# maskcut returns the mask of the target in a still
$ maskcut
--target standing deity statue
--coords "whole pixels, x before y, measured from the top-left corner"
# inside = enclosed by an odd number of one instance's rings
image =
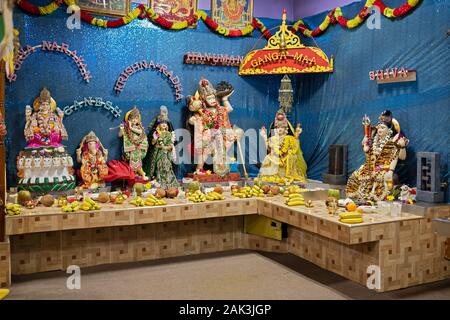
[[[147,154],[148,146],[147,138],[144,127],[143,127],[140,113],[137,107],[134,107],[126,113],[124,123],[120,125],[119,135],[123,140],[123,157],[129,164],[131,169],[145,180],[148,180],[143,169],[143,160]]]
[[[391,111],[386,110],[380,115],[378,124],[373,129],[370,125],[370,120],[367,116],[362,120],[365,127],[365,135],[362,141],[363,149],[366,155],[366,161],[358,170],[354,171],[348,180],[346,190],[347,196],[361,201],[365,201],[369,200],[376,201],[384,200],[389,194],[393,188],[393,174],[399,159],[402,160],[406,159],[406,147],[409,141],[401,131],[400,126],[397,120],[393,118]]]
[[[197,165],[196,174],[205,174],[204,165],[208,157],[211,156],[213,161],[213,171],[220,176],[224,176],[230,172],[230,166],[227,160],[227,151],[233,144],[236,138],[229,119],[229,114],[233,109],[228,99],[234,91],[232,86],[225,82],[221,82],[215,89],[208,80],[202,79],[199,83],[195,96],[188,98],[188,108],[193,113],[188,122],[194,127],[194,151]]]
[[[160,106],[160,114],[150,123],[149,128],[148,140],[150,145],[149,150],[144,165],[144,169],[150,178],[154,178],[159,185],[165,189],[174,188],[178,188],[179,184],[173,170],[173,164],[176,158],[175,148],[174,145],[176,138],[173,126],[168,117],[168,111],[166,106]]]
[[[104,148],[98,137],[91,131],[83,138],[78,149],[76,151],[77,157],[77,161],[81,163],[80,174],[83,181],[83,188],[90,188],[94,189],[105,186],[104,178],[108,175],[107,159],[108,155],[108,150]]]
[[[268,152],[262,164],[259,175],[263,181],[274,182],[278,182],[280,178],[298,182],[306,182],[306,175],[307,165],[304,159],[302,151],[300,147],[299,138],[302,130],[298,124],[295,130],[292,125],[288,120],[284,112],[281,108],[277,113],[274,121],[270,127],[269,137],[268,138],[266,128],[262,127],[260,133],[266,144]]]
[[[68,139],[68,135],[63,123],[64,112],[58,108],[55,101],[48,90],[45,87],[34,101],[33,108],[26,106],[25,113],[25,125],[24,132],[25,138],[28,144],[18,157],[17,162],[19,181],[19,188],[41,193],[45,193],[51,191],[66,191],[75,187],[75,178],[73,175],[73,161],[70,155],[66,151],[65,147],[61,142]]]

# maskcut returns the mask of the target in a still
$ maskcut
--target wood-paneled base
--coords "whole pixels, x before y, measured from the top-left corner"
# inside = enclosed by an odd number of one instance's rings
[[[5,241],[7,242],[0,242],[0,288],[5,288],[10,286],[11,282],[11,276],[10,269],[11,271],[10,254],[10,246],[9,241]]]
[[[222,251],[243,248],[243,242],[249,240],[242,234],[243,222],[243,217],[224,217],[223,218],[192,220],[175,222],[113,227],[81,229],[27,234],[11,236],[12,266],[12,274],[17,275],[56,270],[64,270],[70,265],[76,265],[83,267],[115,263],[147,260],[170,257]]]

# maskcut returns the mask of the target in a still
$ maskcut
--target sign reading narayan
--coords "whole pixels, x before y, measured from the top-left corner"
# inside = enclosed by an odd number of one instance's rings
[[[262,49],[258,50],[254,50],[248,53],[241,64],[239,71],[240,76],[241,75],[287,74],[302,73],[310,73],[333,72],[333,57],[329,60],[326,54],[318,47],[307,47],[302,44],[299,37],[289,30],[286,24],[286,12],[284,9],[282,19],[282,24],[279,30],[273,36],[269,38],[267,45]]]
[[[59,44],[56,42],[47,41],[43,41],[42,44],[34,46],[33,47],[28,45],[19,49],[16,57],[14,63],[14,70],[16,71],[7,78],[11,82],[16,80],[17,76],[16,72],[21,69],[22,64],[28,56],[34,53],[39,49],[44,52],[51,52],[62,53],[66,55],[72,59],[77,66],[82,77],[87,82],[92,79],[92,75],[88,69],[83,57],[77,54],[76,50],[70,50],[68,44],[63,43]]]

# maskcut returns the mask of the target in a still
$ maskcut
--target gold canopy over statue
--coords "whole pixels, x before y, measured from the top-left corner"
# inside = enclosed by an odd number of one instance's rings
[[[329,60],[326,54],[318,47],[308,47],[302,44],[299,37],[288,29],[286,22],[286,10],[283,10],[282,23],[279,30],[273,36],[269,38],[267,45],[262,49],[250,51],[245,57],[239,69],[239,75],[254,75],[277,74],[314,73],[329,72],[333,72],[333,57]]]

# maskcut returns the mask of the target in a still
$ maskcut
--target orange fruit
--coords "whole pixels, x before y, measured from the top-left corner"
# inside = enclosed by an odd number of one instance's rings
[[[351,212],[356,211],[357,207],[357,205],[355,203],[351,202],[352,203],[348,203],[346,206],[347,211]]]

